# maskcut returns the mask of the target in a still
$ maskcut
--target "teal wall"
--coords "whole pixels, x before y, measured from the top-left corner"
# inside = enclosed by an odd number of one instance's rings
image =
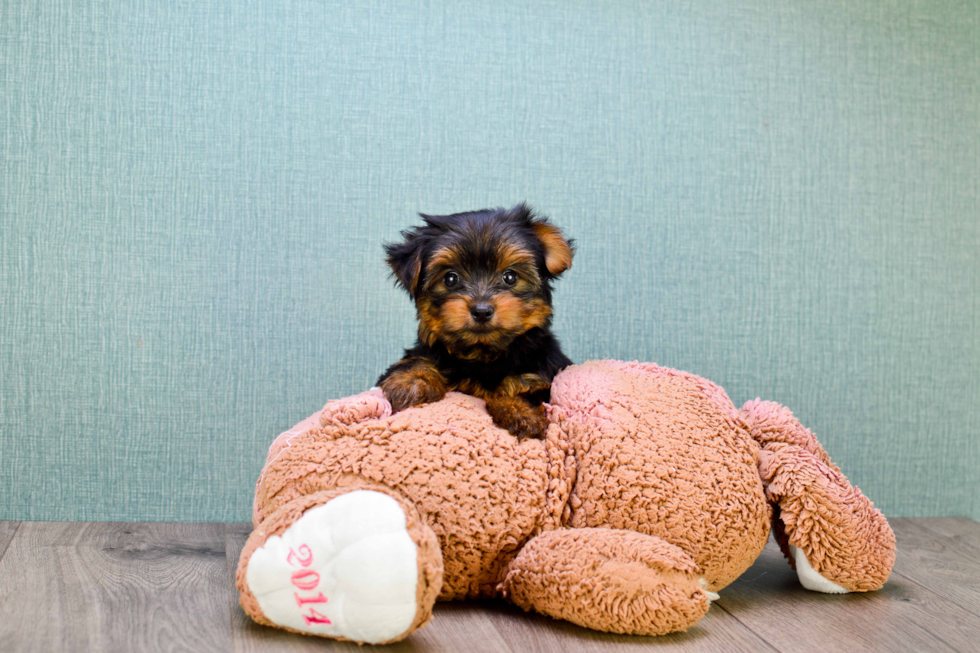
[[[380,244],[414,222],[415,211],[448,212],[527,200],[549,215],[580,243],[574,267],[558,285],[556,330],[574,360],[602,357],[649,360],[699,373],[723,385],[738,404],[757,396],[785,403],[817,434],[840,466],[889,515],[980,515],[980,10],[978,2],[784,2],[773,0],[578,3],[565,1],[425,2],[254,1],[226,3],[53,1],[0,3],[0,519],[119,520],[246,520],[257,473],[272,437],[334,397],[364,390],[413,337],[413,307],[387,280]]]

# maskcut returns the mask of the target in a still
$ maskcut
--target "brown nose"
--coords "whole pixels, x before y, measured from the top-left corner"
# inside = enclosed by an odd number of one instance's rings
[[[471,307],[470,312],[475,321],[482,324],[487,322],[492,318],[494,311],[492,306],[487,303],[480,303]]]

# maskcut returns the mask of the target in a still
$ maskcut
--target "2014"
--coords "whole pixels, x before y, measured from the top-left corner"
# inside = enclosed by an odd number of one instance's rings
[[[306,544],[301,544],[295,552],[291,547],[287,556],[287,563],[298,568],[291,576],[291,582],[297,589],[307,592],[315,590],[319,584],[320,576],[315,570],[307,568],[314,562],[312,552]],[[310,613],[302,615],[307,625],[318,624],[330,625],[332,622],[325,616],[316,611],[313,607],[308,607],[309,604],[327,603],[327,598],[321,591],[315,596],[302,596],[297,592],[293,592],[300,609],[308,609]]]

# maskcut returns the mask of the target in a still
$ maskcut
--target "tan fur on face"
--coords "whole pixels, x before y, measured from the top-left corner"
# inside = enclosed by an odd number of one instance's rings
[[[525,302],[511,295],[500,295],[492,301],[495,313],[491,325],[495,328],[487,333],[467,333],[473,326],[469,303],[465,298],[457,297],[448,299],[437,312],[428,302],[419,305],[420,325],[420,335],[424,342],[433,343],[446,334],[453,334],[468,344],[480,344],[493,345],[525,332],[531,328],[543,326],[551,314],[551,309],[544,300],[534,299]]]
[[[542,299],[532,299],[525,302],[511,295],[504,295],[499,297],[493,302],[495,310],[495,321],[501,328],[510,332],[523,333],[535,327],[543,326],[552,312],[550,307]]]
[[[534,262],[534,257],[532,253],[518,246],[508,243],[503,243],[497,247],[497,255],[499,262],[496,271],[501,273],[508,269],[517,267],[528,268],[533,266]]]
[[[443,267],[448,268],[455,268],[460,267],[459,255],[453,248],[444,248],[434,252],[427,266],[427,270],[431,272]]]
[[[471,324],[471,317],[469,304],[467,300],[463,298],[453,298],[446,301],[443,305],[441,311],[443,324],[448,331],[459,331],[468,328]]]
[[[545,264],[549,272],[554,275],[560,274],[572,266],[572,252],[571,247],[558,228],[548,223],[540,222],[532,226],[545,251]]]

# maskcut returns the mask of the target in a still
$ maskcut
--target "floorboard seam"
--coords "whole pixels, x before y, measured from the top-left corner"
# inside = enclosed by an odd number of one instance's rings
[[[23,523],[23,521],[17,521],[12,534],[9,540],[0,552],[0,561],[3,558],[11,543],[12,543],[18,532],[20,527]]]
[[[753,629],[747,624],[743,622],[733,613],[729,610],[723,607],[720,603],[715,602],[711,605],[718,608],[730,616],[743,627],[751,633],[772,650],[781,653],[785,653],[772,643],[767,640],[764,636]]]

